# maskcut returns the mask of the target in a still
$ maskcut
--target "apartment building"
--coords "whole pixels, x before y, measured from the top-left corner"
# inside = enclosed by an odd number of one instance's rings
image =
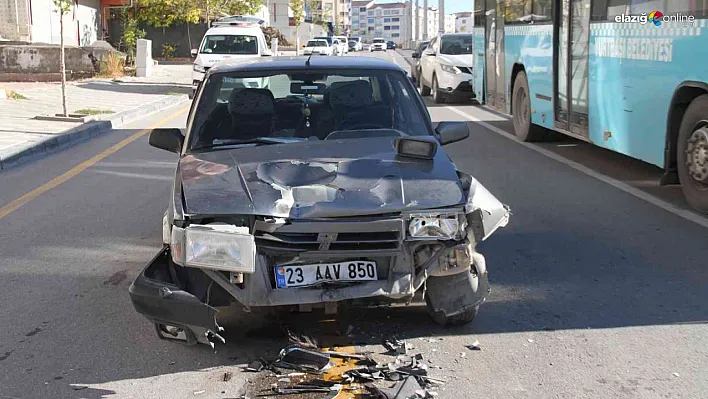
[[[452,33],[456,32],[456,18],[454,14],[446,14],[445,17],[445,23],[444,32],[447,33]]]
[[[378,3],[374,0],[361,0],[351,2],[351,36],[359,36],[368,42],[374,37],[381,37],[394,42],[400,46],[406,46],[413,42],[422,40],[426,37],[430,38],[439,33],[439,14],[437,8],[429,6],[427,10],[415,3],[410,2],[384,3]],[[427,21],[427,36],[423,33],[425,17]],[[415,23],[416,14],[419,22]],[[446,26],[449,21],[446,17]],[[454,18],[451,22],[454,27]]]
[[[452,14],[454,17],[454,32],[471,32],[473,25],[473,12],[460,12],[458,13]]]

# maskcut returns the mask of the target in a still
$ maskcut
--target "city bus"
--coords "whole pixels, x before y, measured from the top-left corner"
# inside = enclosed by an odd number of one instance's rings
[[[474,83],[477,100],[493,109],[511,115],[516,136],[522,141],[544,141],[553,134],[548,129],[568,135],[663,168],[662,185],[681,184],[686,201],[699,212],[708,213],[708,65],[708,0],[474,0]]]

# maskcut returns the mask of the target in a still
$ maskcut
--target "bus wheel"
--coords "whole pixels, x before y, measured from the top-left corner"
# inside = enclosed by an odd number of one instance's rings
[[[695,99],[688,107],[683,117],[678,136],[677,150],[678,172],[683,193],[688,203],[695,209],[703,213],[708,213],[708,95],[702,95]]]
[[[540,127],[536,126],[531,123],[531,111],[528,81],[525,72],[522,71],[517,74],[515,81],[512,97],[512,113],[514,129],[516,135],[521,141],[530,142],[541,141],[546,139],[546,132]]]

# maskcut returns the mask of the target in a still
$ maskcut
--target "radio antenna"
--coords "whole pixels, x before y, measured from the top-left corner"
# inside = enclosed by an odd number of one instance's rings
[[[305,63],[305,65],[309,67],[310,65],[310,59],[312,58],[312,54],[311,52],[308,58]]]

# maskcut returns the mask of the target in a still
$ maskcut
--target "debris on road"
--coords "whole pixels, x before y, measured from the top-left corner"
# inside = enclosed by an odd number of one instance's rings
[[[481,347],[478,340],[476,340],[471,344],[466,346],[467,349],[475,351],[481,351]]]
[[[394,335],[391,338],[384,341],[383,345],[389,352],[404,355],[410,350],[415,349],[405,341],[398,340]]]
[[[262,371],[265,367],[266,363],[263,359],[259,359],[248,364],[248,365],[245,370],[248,371],[253,372],[257,372]]]
[[[229,371],[230,372],[226,372],[223,374],[222,381],[226,382],[230,381],[233,375],[233,373]]]
[[[297,370],[305,372],[311,372],[322,373],[330,364],[330,356],[327,354],[317,350],[300,347],[301,346],[292,345],[285,348],[281,351],[278,359],[272,364],[279,367]]]
[[[677,372],[674,372],[673,375],[674,377],[678,377],[681,375]]]
[[[195,396],[200,395],[206,392],[206,390],[200,390],[198,391],[194,391],[193,393]]]

